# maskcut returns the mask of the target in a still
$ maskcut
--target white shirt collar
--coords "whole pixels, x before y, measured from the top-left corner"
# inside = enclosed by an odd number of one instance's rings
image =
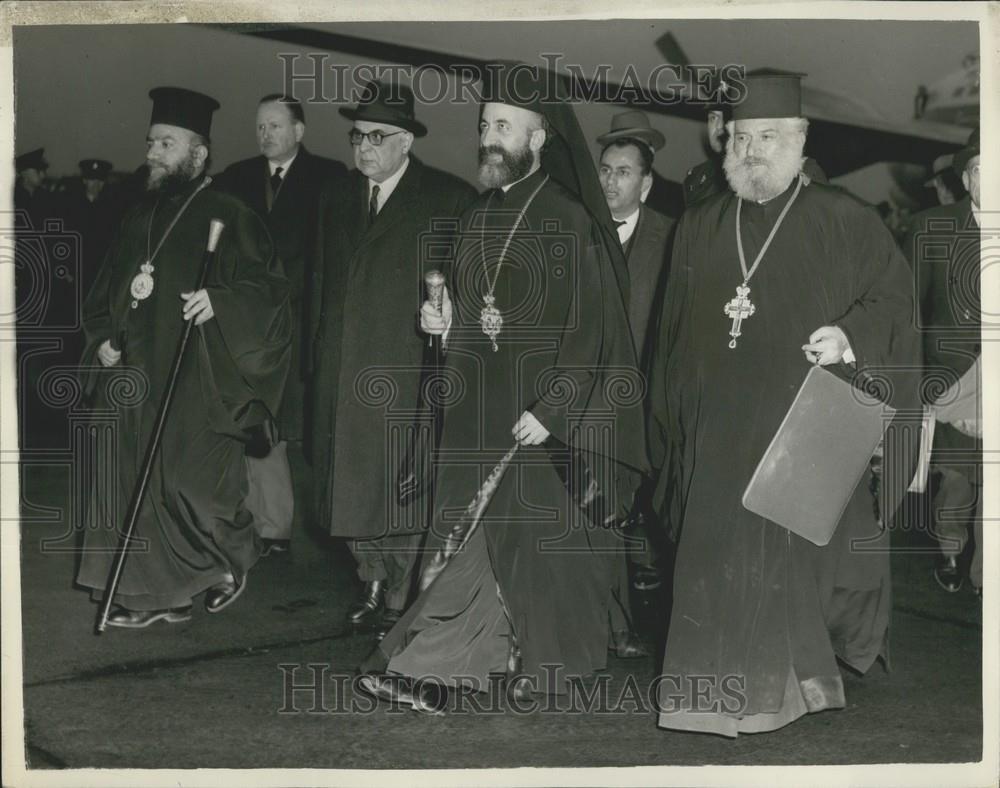
[[[385,204],[398,184],[409,165],[409,156],[407,156],[398,170],[393,174],[380,183],[368,178],[369,192],[369,200],[374,186],[379,186],[379,191],[377,202],[379,212],[383,208]]]
[[[634,233],[636,229],[640,211],[637,207],[635,211],[623,220],[615,220],[618,221],[624,221],[624,224],[618,225],[617,230],[619,239],[623,247],[628,241]]]
[[[970,201],[971,210],[977,226],[981,227],[981,219],[980,215],[981,211],[980,207]]]
[[[272,177],[278,167],[283,167],[280,177],[283,179],[287,173],[298,154],[298,149],[297,147],[293,154],[287,161],[281,162],[276,162],[268,160],[269,173]]]

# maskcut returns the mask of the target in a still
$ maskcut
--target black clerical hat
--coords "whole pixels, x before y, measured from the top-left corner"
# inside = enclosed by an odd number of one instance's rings
[[[746,93],[744,100],[732,106],[732,120],[768,118],[786,118],[801,117],[801,80],[804,74],[793,72],[787,72],[767,69],[748,73],[744,82]]]
[[[554,77],[547,69],[521,62],[498,60],[486,66],[483,82],[483,103],[501,103],[529,110],[541,114],[545,114],[544,105],[551,103],[560,103]]]
[[[44,156],[44,148],[38,148],[16,157],[15,162],[17,173],[26,169],[33,168],[42,171],[47,170],[48,164]]]
[[[106,160],[94,159],[84,159],[79,162],[79,166],[82,178],[86,179],[105,180],[112,168],[112,164]]]
[[[965,147],[954,154],[953,165],[954,171],[960,176],[963,174],[968,163],[972,159],[980,155],[980,132],[978,126],[971,134]]]
[[[423,137],[427,132],[426,127],[415,118],[415,98],[412,90],[404,85],[369,82],[364,88],[356,109],[340,108],[338,112],[349,120],[389,124],[409,131],[416,137]]]
[[[221,106],[216,100],[204,94],[182,88],[172,87],[157,87],[148,92],[154,103],[149,125],[164,124],[186,129],[209,138],[213,112]]]

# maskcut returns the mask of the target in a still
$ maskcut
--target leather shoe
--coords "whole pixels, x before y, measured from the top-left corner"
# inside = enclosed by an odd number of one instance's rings
[[[614,632],[612,638],[613,644],[609,646],[609,649],[616,657],[628,659],[633,658],[648,657],[650,654],[650,650],[634,632],[628,631]]]
[[[934,577],[940,587],[949,593],[957,593],[961,588],[963,583],[963,579],[959,570],[956,556],[943,556],[940,560],[934,571]]]
[[[637,634],[628,630],[621,630],[611,633],[611,643],[607,649],[619,659],[634,659],[638,657],[648,657],[650,653],[649,648]]]
[[[217,613],[224,609],[237,599],[242,593],[246,586],[246,575],[238,582],[231,576],[226,580],[212,586],[206,591],[205,602],[205,607],[208,613]]]
[[[633,588],[638,591],[643,592],[659,589],[662,583],[660,575],[657,569],[653,567],[640,566],[635,569],[633,584]]]
[[[442,685],[426,681],[415,682],[409,677],[397,674],[377,673],[365,673],[359,680],[359,687],[374,697],[411,708],[422,713],[437,716],[443,715],[447,700],[447,689]]]
[[[363,626],[373,623],[383,607],[385,594],[385,580],[380,580],[366,582],[365,587],[364,598],[358,606],[348,611],[347,616],[347,622],[355,626]]]
[[[381,641],[402,617],[403,611],[386,608],[383,613],[375,633],[375,637],[376,641]]]
[[[157,621],[163,621],[167,623],[181,623],[191,620],[192,607],[188,606],[150,611],[137,611],[129,610],[120,606],[115,606],[109,614],[107,621],[108,626],[137,629],[147,627]]]
[[[273,554],[284,553],[288,553],[290,549],[290,539],[282,539],[260,538],[261,547],[260,556],[265,557]]]

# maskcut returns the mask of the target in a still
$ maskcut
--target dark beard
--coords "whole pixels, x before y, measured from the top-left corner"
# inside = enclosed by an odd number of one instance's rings
[[[496,188],[506,186],[516,182],[529,174],[534,163],[534,155],[527,145],[517,151],[511,152],[497,145],[479,147],[479,168],[478,179],[485,188]],[[498,163],[489,162],[488,157],[493,154],[500,154],[503,160]]]
[[[191,153],[185,159],[178,163],[174,169],[167,168],[166,173],[154,181],[152,177],[152,170],[147,167],[146,190],[150,192],[168,193],[177,191],[194,179],[198,172],[198,167]]]

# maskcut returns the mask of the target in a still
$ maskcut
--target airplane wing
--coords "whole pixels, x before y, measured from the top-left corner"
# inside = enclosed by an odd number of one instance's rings
[[[920,120],[899,122],[883,119],[868,109],[838,94],[803,85],[803,110],[810,123],[806,152],[816,159],[829,177],[834,177],[880,162],[899,162],[926,165],[940,155],[952,152],[963,146],[970,131],[966,127]],[[488,61],[464,54],[384,41],[330,29],[284,24],[260,24],[256,25],[211,25],[229,31],[306,47],[357,56],[370,60],[417,66],[436,66],[448,71],[462,65],[482,68]],[[703,104],[687,101],[669,104],[659,103],[642,88],[629,86],[626,92],[633,100],[615,106],[630,106],[652,113],[701,121],[706,116]],[[611,80],[596,81],[574,75],[562,74],[573,96],[615,96],[623,86]],[[666,62],[674,61],[681,67],[687,66],[686,57],[671,35],[667,34],[658,40]],[[350,25],[342,25],[340,31],[350,30]]]

